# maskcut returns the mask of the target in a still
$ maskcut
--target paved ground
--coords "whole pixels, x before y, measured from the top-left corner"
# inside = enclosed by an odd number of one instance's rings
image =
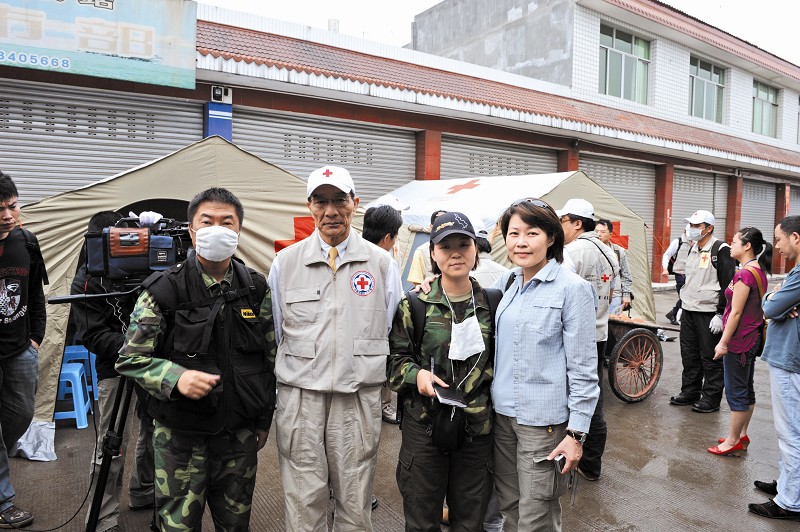
[[[798,530],[797,524],[770,522],[747,512],[747,502],[764,502],[767,498],[752,488],[753,479],[770,480],[776,477],[778,452],[772,421],[772,413],[766,364],[758,361],[756,373],[757,406],[749,433],[752,441],[749,451],[734,457],[716,457],[705,450],[726,433],[729,413],[726,404],[718,414],[695,414],[686,407],[675,407],[668,404],[669,397],[679,391],[681,364],[677,341],[662,344],[664,352],[664,372],[658,387],[650,398],[638,404],[624,403],[608,392],[605,405],[609,434],[602,479],[594,483],[580,481],[576,505],[570,508],[568,498],[564,499],[564,529],[570,531],[605,530],[647,531],[748,530],[781,531]],[[11,471],[19,505],[35,514],[35,530],[51,529],[67,521],[77,510],[85,496],[88,484],[87,471],[94,429],[78,430],[66,423],[57,429],[56,444],[59,460],[47,464],[12,458]],[[373,517],[376,532],[403,531],[402,504],[393,475],[401,439],[397,427],[384,425],[380,448],[375,490],[381,502]],[[256,532],[282,530],[283,511],[281,486],[277,472],[277,451],[272,440],[261,453],[251,528]],[[146,531],[149,516],[129,511],[124,496],[120,523],[125,531]],[[666,323],[664,315],[675,299],[674,292],[657,292],[656,299],[660,323]],[[82,531],[85,506],[78,518],[61,529],[70,531]],[[207,515],[205,530],[214,530]]]

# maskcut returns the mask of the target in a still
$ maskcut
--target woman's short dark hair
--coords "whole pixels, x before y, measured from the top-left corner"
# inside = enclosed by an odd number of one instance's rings
[[[555,258],[558,263],[562,263],[565,238],[564,232],[559,218],[549,204],[537,199],[527,199],[512,203],[500,217],[500,225],[504,241],[507,236],[510,220],[515,214],[519,216],[523,222],[529,226],[538,228],[546,233],[548,237],[553,239],[553,243],[548,247],[546,259]]]
[[[429,251],[433,275],[441,275],[442,272],[433,258],[433,252],[435,245],[431,240],[429,247]],[[477,248],[477,242],[474,240],[476,247],[476,257],[474,267],[473,265],[472,270],[476,270],[478,266],[479,262],[479,251]]]
[[[743,245],[750,243],[754,254],[758,259],[759,265],[764,272],[771,273],[772,259],[772,245],[764,239],[761,231],[757,228],[748,226],[741,229],[737,232]]]

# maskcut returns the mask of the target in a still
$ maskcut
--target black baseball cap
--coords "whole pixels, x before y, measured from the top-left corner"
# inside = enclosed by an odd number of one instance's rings
[[[439,243],[444,238],[452,234],[463,234],[475,240],[476,235],[473,227],[467,216],[459,212],[448,212],[436,218],[432,226],[430,240],[435,244]]]

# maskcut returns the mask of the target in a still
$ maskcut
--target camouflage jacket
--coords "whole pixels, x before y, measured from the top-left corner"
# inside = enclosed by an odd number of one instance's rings
[[[420,360],[415,359],[413,351],[414,330],[408,298],[404,296],[395,317],[389,339],[390,353],[387,363],[387,375],[391,389],[404,399],[404,416],[428,424],[433,400],[420,395],[417,388],[417,375],[420,369],[429,369],[433,357],[436,375],[452,387],[465,380],[460,389],[464,394],[468,404],[465,410],[467,422],[467,432],[472,436],[490,434],[492,425],[491,386],[493,375],[493,330],[488,302],[480,286],[476,281],[472,281],[478,320],[483,333],[486,350],[463,361],[449,361],[448,354],[450,345],[451,319],[452,313],[442,290],[439,278],[432,284],[430,294],[419,293],[418,297],[426,306],[425,330],[422,336]],[[474,314],[472,303],[468,301],[452,303],[459,322]]]
[[[161,400],[172,400],[178,392],[176,388],[177,381],[186,369],[168,359],[153,357],[159,347],[158,340],[165,337],[167,326],[167,321],[154,298],[147,290],[143,290],[139,297],[131,314],[129,327],[115,367],[120,374],[132,379],[150,394]],[[272,313],[271,293],[268,288],[259,307],[259,318],[262,322],[267,350],[267,364],[270,372],[274,372],[275,360],[277,350]],[[223,284],[230,288],[233,276],[233,270],[230,266],[220,283],[203,271],[202,279],[210,295],[217,295],[221,292]],[[256,427],[262,428],[258,419]]]

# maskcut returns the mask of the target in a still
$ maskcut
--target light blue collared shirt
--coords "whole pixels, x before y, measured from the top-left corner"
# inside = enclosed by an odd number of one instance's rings
[[[492,399],[498,413],[515,418],[519,424],[531,426],[555,425],[567,421],[570,429],[587,433],[600,392],[597,371],[597,353],[595,339],[596,294],[590,284],[551,259],[528,283],[522,286],[522,270],[518,267],[505,274],[492,287],[504,290],[510,275],[515,275],[515,280],[503,296],[497,312],[495,374],[492,389]]]

